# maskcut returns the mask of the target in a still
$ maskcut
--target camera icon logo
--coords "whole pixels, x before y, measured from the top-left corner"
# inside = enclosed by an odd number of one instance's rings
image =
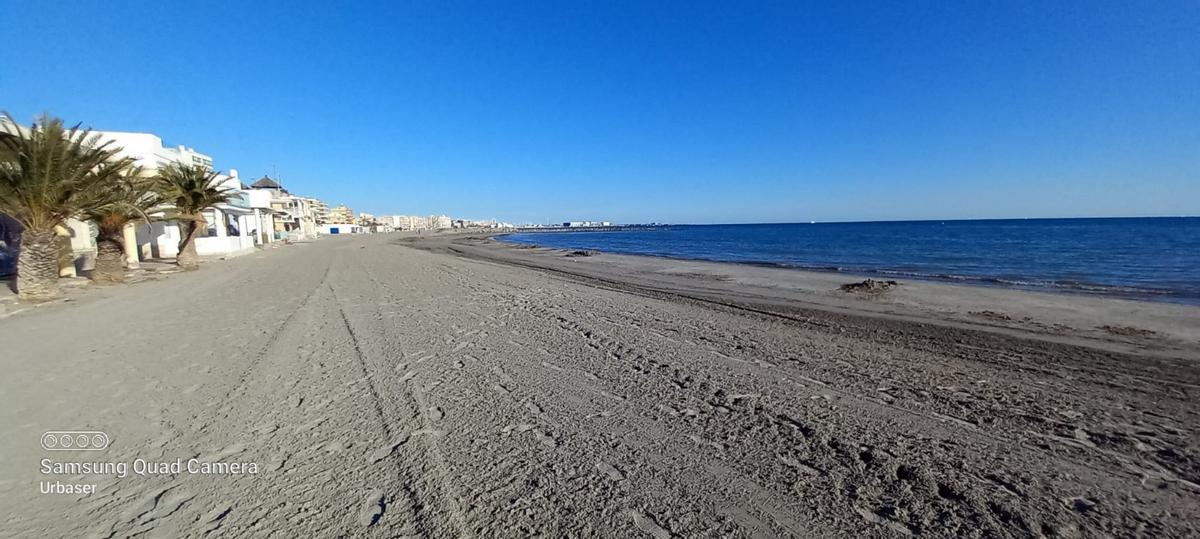
[[[47,431],[41,436],[40,441],[43,449],[49,451],[102,451],[108,447],[110,440],[106,433],[98,431]]]

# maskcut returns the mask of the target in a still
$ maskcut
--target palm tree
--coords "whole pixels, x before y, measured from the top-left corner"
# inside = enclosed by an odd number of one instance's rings
[[[99,135],[75,126],[69,129],[64,127],[62,120],[44,114],[30,129],[23,129],[6,112],[0,119],[7,133],[0,133],[0,210],[22,225],[17,283],[18,298],[27,301],[44,301],[58,297],[59,255],[55,239],[55,227],[64,224],[68,218],[102,199],[107,186],[126,174],[133,166],[133,159],[117,157],[121,149],[108,142],[101,142]]]
[[[235,194],[233,190],[219,188],[218,172],[179,163],[175,163],[159,171],[159,189],[167,203],[175,206],[166,218],[175,220],[179,223],[181,235],[178,247],[177,264],[181,269],[192,270],[199,268],[199,259],[196,251],[195,240],[201,230],[206,229],[206,222],[202,212],[218,204],[225,203]]]
[[[163,196],[158,191],[160,184],[153,178],[142,177],[140,169],[134,169],[128,176],[122,178],[109,188],[106,199],[83,211],[83,215],[97,224],[98,231],[97,242],[97,257],[91,279],[98,283],[119,283],[124,281],[125,272],[124,241],[124,229],[127,224],[139,219],[149,222],[149,212],[163,203]]]

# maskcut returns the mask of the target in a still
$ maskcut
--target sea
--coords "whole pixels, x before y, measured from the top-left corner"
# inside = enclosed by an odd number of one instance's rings
[[[842,273],[886,279],[916,279],[1194,304],[1200,304],[1200,217],[1163,217],[1159,218],[1086,218],[703,225],[677,225],[615,231],[577,232],[521,232],[502,237],[502,241],[568,249],[589,249],[603,252],[762,265]]]

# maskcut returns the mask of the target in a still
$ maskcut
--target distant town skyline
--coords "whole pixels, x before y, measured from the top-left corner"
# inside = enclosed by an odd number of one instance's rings
[[[601,220],[616,222],[715,223],[1200,215],[1200,22],[1200,4],[1193,2],[1099,4],[1092,2],[913,5],[886,4],[732,6],[724,3],[452,5],[442,3],[245,5],[230,2],[189,6],[182,25],[178,6],[99,3],[34,3],[0,0],[0,7],[12,20],[53,21],[57,39],[47,44],[39,24],[10,25],[8,45],[0,50],[0,107],[26,124],[42,111],[101,130],[151,133],[214,157],[213,167],[253,179],[269,174],[297,192],[373,214],[442,214],[525,223]]]

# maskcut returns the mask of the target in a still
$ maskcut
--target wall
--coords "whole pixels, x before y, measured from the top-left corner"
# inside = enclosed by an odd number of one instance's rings
[[[75,268],[77,273],[83,271],[93,269],[97,251],[96,236],[97,232],[91,223],[69,218],[65,226],[70,235]]]
[[[196,242],[197,254],[201,256],[235,256],[255,251],[255,241],[250,231],[256,226],[253,214],[216,209],[210,209],[205,212],[205,219],[213,226],[212,230],[216,235],[197,238]],[[232,236],[228,235],[227,224],[233,224],[239,234]]]
[[[180,238],[180,231],[174,220],[164,222],[154,222],[150,224],[140,223],[136,226],[136,233],[140,259],[145,260],[159,258],[174,258],[178,251],[178,242]]]
[[[245,192],[247,195],[249,207],[254,208],[271,209],[271,201],[273,197],[273,193],[268,190],[252,189]]]
[[[225,236],[223,237],[204,237],[196,239],[196,244],[197,254],[201,256],[235,256],[254,252],[255,248],[253,238],[249,236]]]
[[[333,235],[332,229],[338,229],[337,235],[358,234],[364,232],[364,228],[359,225],[327,223],[328,224],[317,225],[316,229],[320,234],[327,235]]]

